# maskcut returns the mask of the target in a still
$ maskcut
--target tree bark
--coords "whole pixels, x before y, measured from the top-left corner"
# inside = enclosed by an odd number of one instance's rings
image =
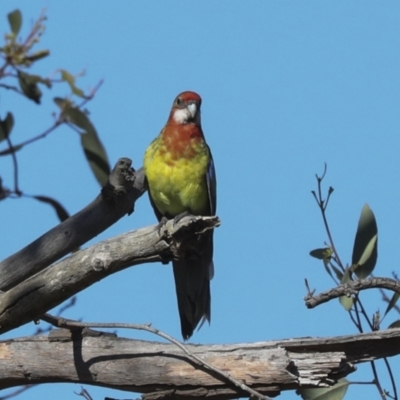
[[[63,329],[56,329],[48,336],[37,336],[14,339],[0,342],[0,389],[18,385],[56,382],[71,382],[103,386],[121,390],[144,393],[147,400],[200,398],[221,399],[231,399],[249,395],[217,374],[197,365],[187,357],[183,351],[172,344],[118,338],[113,335],[101,333],[96,337],[83,335]],[[321,387],[328,386],[355,370],[354,364],[400,354],[400,328],[366,334],[321,338],[305,338],[231,345],[184,345],[189,351],[265,395],[274,396],[285,390],[309,387]]]
[[[166,263],[175,258],[179,258],[196,247],[196,243],[205,232],[219,225],[219,219],[215,217],[188,216],[183,218],[176,223],[171,220],[161,227],[153,226],[139,229],[104,241],[78,252],[50,267],[43,270],[0,295],[0,333],[4,333],[33,320],[39,319],[42,314],[60,304],[75,294],[102,279],[112,274],[128,267],[149,262],[162,262]]]
[[[145,191],[143,170],[134,171],[131,167],[131,160],[127,158],[119,159],[110,175],[109,179],[99,195],[86,207],[49,231],[21,250],[4,260],[0,264],[0,290],[5,291],[9,289],[45,268],[85,243],[109,227],[125,215],[133,212],[134,203]]]
[[[203,234],[219,225],[218,217],[185,217],[177,222],[171,220],[164,225],[143,228],[102,242],[78,252],[53,265],[49,265],[78,247],[111,225],[124,215],[132,212],[134,203],[145,191],[143,170],[133,172],[129,159],[120,159],[101,194],[88,206],[0,264],[0,290],[8,290],[0,295],[0,333],[6,332],[30,321],[40,319],[44,313],[90,285],[111,274],[133,265],[159,261],[165,263],[195,253]],[[97,336],[82,335],[82,329],[64,330],[54,330],[49,336],[27,337],[0,342],[0,389],[21,385],[51,382],[68,382],[83,383],[142,393],[147,400],[208,398],[225,400],[250,395],[243,387],[234,386],[229,378],[198,364],[175,345],[126,339],[102,333]],[[292,390],[298,388],[328,386],[355,370],[354,364],[400,354],[400,329],[365,334],[330,338],[305,338],[247,344],[198,346],[186,345],[190,352],[254,390],[264,395],[275,396],[283,390]],[[386,287],[399,292],[399,282],[388,282],[380,277],[341,286],[316,296],[310,293],[306,296],[306,306],[312,307],[341,295],[352,295],[358,291],[372,287]]]

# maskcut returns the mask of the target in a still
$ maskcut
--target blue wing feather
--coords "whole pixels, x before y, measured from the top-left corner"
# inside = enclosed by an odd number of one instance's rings
[[[208,146],[208,150],[210,155],[210,160],[206,177],[208,193],[210,209],[210,215],[215,215],[216,213],[216,176],[215,167],[212,156],[210,148]]]

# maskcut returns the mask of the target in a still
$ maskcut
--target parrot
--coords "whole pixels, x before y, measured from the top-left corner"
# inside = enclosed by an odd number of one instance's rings
[[[211,151],[205,140],[201,125],[200,110],[202,99],[196,92],[186,91],[178,95],[174,101],[166,124],[156,139],[153,140],[145,152],[143,166],[150,202],[160,225],[168,219],[178,220],[186,214],[206,216],[213,216],[216,212],[216,173]],[[206,320],[210,323],[211,319],[211,304],[210,281],[214,275],[213,252],[213,230],[206,233],[199,250],[199,254],[172,261],[176,293],[181,326],[181,331],[184,341],[188,340],[201,320],[200,328]]]

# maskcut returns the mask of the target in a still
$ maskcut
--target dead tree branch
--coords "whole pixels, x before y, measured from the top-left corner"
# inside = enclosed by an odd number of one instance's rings
[[[49,336],[19,338],[0,342],[0,389],[19,385],[52,382],[76,382],[147,394],[143,397],[148,400],[201,398],[230,399],[248,395],[228,381],[191,361],[183,351],[172,344],[149,342],[120,338],[99,332],[97,336],[88,336],[62,329],[53,331]],[[184,345],[190,352],[264,395],[274,396],[285,390],[291,390],[303,387],[322,387],[330,385],[338,379],[354,371],[354,364],[400,354],[400,328],[366,334],[321,338],[304,338],[245,344],[223,345]]]
[[[255,390],[251,388],[241,381],[239,381],[230,374],[223,371],[208,363],[202,358],[190,352],[186,347],[186,346],[171,336],[153,327],[149,324],[144,325],[120,323],[87,323],[53,316],[49,314],[45,314],[41,319],[57,327],[63,327],[76,332],[78,330],[93,333],[97,332],[90,329],[91,328],[119,328],[141,330],[147,331],[165,339],[176,346],[183,351],[190,361],[207,370],[211,371],[224,380],[232,383],[243,391],[248,393],[251,397],[263,400],[271,400],[271,398],[263,395]]]
[[[0,263],[0,290],[7,290],[42,270],[88,241],[109,227],[126,214],[133,212],[134,202],[145,192],[144,181],[144,175],[142,170],[134,171],[131,167],[131,160],[127,158],[120,158],[110,175],[109,180],[95,200],[82,210],[55,227],[27,246]]]
[[[378,288],[391,290],[400,294],[400,282],[390,278],[376,277],[349,282],[316,295],[311,292],[304,298],[307,308],[312,308],[336,298],[343,296],[351,296],[358,293],[359,291],[374,288]]]
[[[203,233],[219,225],[219,219],[215,217],[198,217],[191,216],[182,218],[179,222],[169,221],[160,229],[156,226],[143,228],[114,237],[77,252],[50,267],[45,269],[15,286],[0,296],[0,333],[6,332],[30,321],[39,319],[42,314],[56,306],[75,294],[107,276],[131,266],[151,262],[167,262],[175,258],[180,258],[188,252],[193,252]]]

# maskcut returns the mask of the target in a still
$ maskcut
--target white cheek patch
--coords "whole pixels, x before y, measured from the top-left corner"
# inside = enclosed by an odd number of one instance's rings
[[[179,109],[174,112],[174,120],[178,123],[183,124],[187,122],[191,116],[190,117],[190,112],[188,109],[184,108],[185,109]]]

